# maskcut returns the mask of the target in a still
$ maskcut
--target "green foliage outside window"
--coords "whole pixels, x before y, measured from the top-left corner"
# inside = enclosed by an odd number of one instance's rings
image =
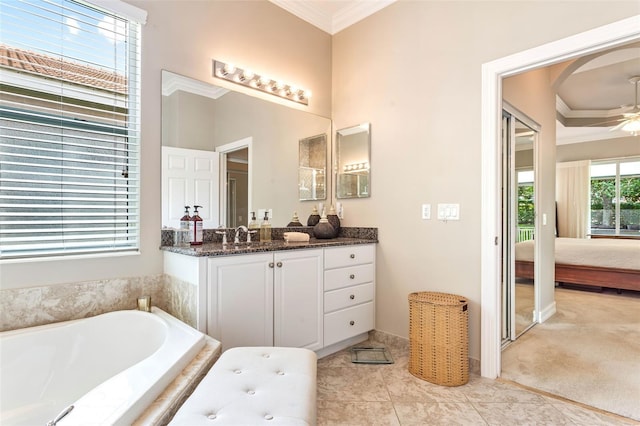
[[[534,206],[534,189],[532,185],[519,185],[518,188],[518,225],[529,225],[533,226],[534,224],[535,213]]]

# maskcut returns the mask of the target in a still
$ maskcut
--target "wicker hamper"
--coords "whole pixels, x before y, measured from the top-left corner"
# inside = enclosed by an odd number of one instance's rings
[[[467,383],[469,379],[468,340],[468,315],[467,302],[465,298],[457,295],[433,292],[416,292],[409,295],[410,316],[409,321],[409,342],[410,346],[409,363],[409,372],[415,376],[435,384],[447,386],[459,386]]]

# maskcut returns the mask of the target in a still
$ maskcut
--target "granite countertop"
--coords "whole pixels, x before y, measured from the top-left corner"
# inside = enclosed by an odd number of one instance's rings
[[[331,239],[322,239],[310,238],[309,242],[286,242],[283,240],[275,240],[263,242],[256,242],[235,244],[231,243],[224,245],[220,242],[208,243],[198,246],[187,247],[167,246],[162,246],[160,250],[191,256],[201,257],[224,256],[242,254],[268,252],[286,250],[307,249],[342,246],[365,244],[378,243],[377,239],[339,237]]]

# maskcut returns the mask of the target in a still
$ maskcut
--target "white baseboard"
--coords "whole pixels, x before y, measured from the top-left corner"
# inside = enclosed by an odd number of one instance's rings
[[[556,312],[556,302],[554,301],[545,308],[540,311],[540,315],[538,319],[539,324],[544,322],[553,316]]]

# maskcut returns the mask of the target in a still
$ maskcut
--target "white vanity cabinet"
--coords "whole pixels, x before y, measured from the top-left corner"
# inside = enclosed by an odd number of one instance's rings
[[[224,349],[239,346],[278,346],[301,347],[316,350],[323,348],[322,294],[323,249],[284,251],[261,254],[250,254],[234,256],[213,257],[208,260],[208,283],[207,330],[209,335],[221,341]]]
[[[375,246],[371,244],[325,248],[324,265],[324,347],[343,341],[374,329],[375,323]]]
[[[207,317],[207,334],[213,337],[221,342],[224,350],[239,346],[273,346],[273,269],[269,266],[273,264],[273,253],[222,257],[213,257],[208,260]]]

